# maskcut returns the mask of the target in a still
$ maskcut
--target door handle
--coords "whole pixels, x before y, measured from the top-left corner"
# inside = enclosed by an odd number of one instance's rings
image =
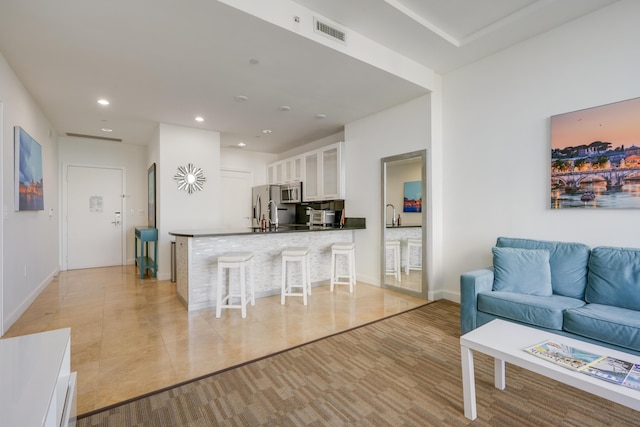
[[[112,222],[111,223],[117,226],[118,225],[120,224],[121,220],[121,213],[119,212],[115,212],[115,220]]]

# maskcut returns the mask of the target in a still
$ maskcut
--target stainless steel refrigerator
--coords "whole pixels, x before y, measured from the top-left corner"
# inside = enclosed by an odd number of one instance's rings
[[[276,213],[273,209],[269,212],[269,201],[273,201],[277,207],[278,220],[279,224],[291,224],[295,222],[295,205],[291,204],[282,204],[280,197],[280,187],[276,185],[264,185],[252,187],[252,205],[253,209],[252,216],[252,227],[261,227],[261,218],[265,218],[268,227],[270,223],[275,223]]]

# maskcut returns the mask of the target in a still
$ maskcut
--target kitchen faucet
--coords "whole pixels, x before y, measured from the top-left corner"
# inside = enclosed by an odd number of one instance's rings
[[[275,230],[279,229],[278,228],[279,223],[278,216],[278,208],[274,200],[269,200],[268,205],[269,219],[270,225],[269,223],[270,228],[273,223]],[[275,214],[275,222],[272,221],[272,214],[271,207],[273,203]]]
[[[392,226],[395,227],[396,225],[396,210],[393,204],[388,203],[386,206],[388,209],[388,207],[392,207],[393,211],[392,222]]]

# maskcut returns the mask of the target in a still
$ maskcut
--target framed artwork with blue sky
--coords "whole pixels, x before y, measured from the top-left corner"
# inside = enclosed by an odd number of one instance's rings
[[[618,208],[640,208],[640,97],[627,100],[552,116],[550,120],[551,130],[551,209],[578,208],[587,209]]]
[[[404,191],[403,212],[422,212],[422,181],[413,181],[411,182],[404,182]]]
[[[14,130],[15,170],[15,211],[38,210],[44,210],[43,173],[42,149],[39,143],[20,127],[16,126]]]

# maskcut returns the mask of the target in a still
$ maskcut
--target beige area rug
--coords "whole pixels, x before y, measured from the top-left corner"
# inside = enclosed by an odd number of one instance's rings
[[[493,360],[483,355],[476,355],[476,389],[478,405],[478,419],[472,423],[463,416],[459,335],[459,305],[443,300],[236,367],[83,416],[78,421],[77,426],[328,426],[354,425],[359,426],[629,426],[640,424],[640,413],[507,364],[507,389],[498,391],[493,384]]]

